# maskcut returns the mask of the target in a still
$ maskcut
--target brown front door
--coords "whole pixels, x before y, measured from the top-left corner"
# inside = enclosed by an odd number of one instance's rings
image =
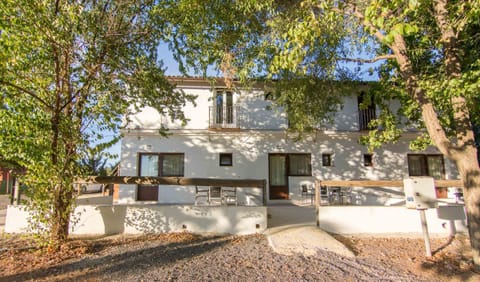
[[[158,186],[146,186],[140,185],[138,186],[137,195],[137,200],[140,201],[158,201]]]
[[[287,172],[287,156],[284,154],[269,154],[269,200],[280,199],[289,199],[289,192]]]

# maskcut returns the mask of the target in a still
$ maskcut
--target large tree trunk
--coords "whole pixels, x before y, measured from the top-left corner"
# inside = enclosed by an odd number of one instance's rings
[[[402,35],[396,35],[395,40],[391,47],[393,51],[400,68],[400,72],[406,83],[406,87],[408,92],[414,100],[418,102],[422,112],[422,117],[428,133],[431,139],[435,145],[445,157],[455,162],[464,186],[464,194],[470,240],[473,254],[473,261],[477,270],[480,270],[480,169],[478,163],[473,131],[471,127],[468,107],[463,97],[452,97],[452,104],[456,129],[456,140],[452,141],[446,134],[445,130],[441,124],[432,102],[428,99],[424,89],[418,85],[418,78],[413,70],[411,62],[407,54],[407,46]],[[461,72],[458,65],[458,61],[454,58],[447,59],[445,64],[452,64],[456,67],[447,67],[449,70],[448,77],[453,78],[458,77]],[[449,50],[449,56],[454,56],[455,54]],[[449,43],[454,44],[450,39]]]
[[[68,238],[69,230],[69,226],[71,211],[71,204],[72,192],[59,184],[55,188],[55,199],[54,197],[55,206],[52,217],[52,224],[50,233],[49,251],[57,251],[60,249],[61,245],[65,243]]]
[[[467,148],[463,151],[458,153],[458,160],[456,163],[462,180],[464,185],[464,196],[467,215],[468,228],[473,255],[473,259],[476,269],[480,271],[480,171],[477,158],[476,148],[472,146],[472,148]]]

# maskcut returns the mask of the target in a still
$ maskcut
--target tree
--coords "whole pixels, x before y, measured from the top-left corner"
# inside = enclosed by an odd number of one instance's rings
[[[411,145],[418,149],[431,144],[435,145],[443,155],[455,163],[463,181],[469,233],[476,267],[480,268],[480,174],[472,124],[478,124],[478,95],[480,87],[479,28],[480,4],[478,0],[457,1],[439,0],[379,0],[363,1],[345,0],[241,1],[186,1],[167,1],[182,18],[173,18],[171,46],[184,66],[193,66],[194,70],[204,70],[206,63],[215,65],[228,74],[227,78],[234,76],[243,80],[248,76],[257,77],[263,75],[280,81],[312,78],[322,81],[339,80],[344,76],[341,67],[346,62],[355,62],[361,64],[380,62],[380,66],[374,70],[380,75],[379,87],[373,87],[375,102],[384,106],[389,100],[396,99],[402,102],[400,114],[424,133]],[[317,92],[311,94],[312,87],[296,92],[296,99],[288,99],[290,84],[286,81],[277,93],[276,101],[286,108],[288,115],[294,114],[300,130],[314,128],[325,116],[321,107],[288,107],[293,101],[314,95],[316,99],[323,101],[327,98]],[[404,122],[399,113],[390,113],[387,107],[382,107],[382,114],[372,125],[383,130],[373,129],[363,141],[373,148],[387,142],[396,142],[404,129],[400,125]]]
[[[106,165],[108,160],[101,152],[97,152],[93,149],[89,149],[84,158],[79,159],[79,166],[82,171],[84,175],[92,175],[107,176],[107,169]]]
[[[157,8],[154,1],[112,0],[89,1],[5,0],[0,3],[0,131],[0,154],[28,170],[23,180],[27,187],[31,202],[27,205],[32,213],[32,225],[52,250],[56,250],[67,239],[70,219],[74,205],[73,178],[81,172],[78,167],[80,156],[90,145],[100,143],[105,148],[115,141],[105,141],[105,132],[117,134],[124,114],[128,115],[143,106],[151,106],[174,119],[186,120],[180,108],[194,98],[181,92],[175,92],[165,77],[161,62],[157,59],[157,48],[162,32],[162,27],[156,25],[151,18],[152,11]]]

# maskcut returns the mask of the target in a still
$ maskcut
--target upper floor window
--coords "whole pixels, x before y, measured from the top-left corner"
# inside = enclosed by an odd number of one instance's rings
[[[216,118],[216,123],[232,123],[233,121],[233,109],[232,111],[233,103],[233,93],[230,91],[225,91],[217,90],[215,96]]]
[[[288,156],[289,170],[289,175],[292,176],[310,176],[312,175],[311,166],[311,155],[309,154],[289,154]]]
[[[439,154],[408,154],[407,156],[408,160],[408,164],[409,176],[430,176],[436,179],[444,179],[445,177],[444,163],[443,156]]]
[[[233,92],[228,90],[216,90],[214,94],[214,101],[213,106],[210,107],[210,120],[209,124],[211,128],[234,128],[238,127],[237,120],[237,115],[238,111],[234,104]]]
[[[162,177],[175,176],[184,177],[184,153],[140,153],[139,158],[139,176],[160,176]]]
[[[373,99],[373,97],[368,95],[367,96],[365,92],[361,92],[357,99],[358,101],[359,124],[359,130],[368,130],[370,121],[376,119],[376,108]]]

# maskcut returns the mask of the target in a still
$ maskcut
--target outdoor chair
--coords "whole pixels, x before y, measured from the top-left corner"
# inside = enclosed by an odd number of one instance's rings
[[[326,186],[321,186],[320,189],[320,204],[324,204],[329,205],[331,200],[331,198],[328,187]]]
[[[203,199],[203,204],[204,203],[208,205],[210,204],[210,189],[205,187],[201,187],[195,186],[195,205],[198,205],[201,201],[199,201]]]
[[[337,204],[337,205],[341,204],[341,200],[342,200],[340,195],[341,193],[341,188],[339,187],[330,187],[328,188],[329,196],[329,203],[332,204]]]
[[[313,189],[306,184],[302,184],[301,187],[302,197],[305,203],[308,197],[309,199],[310,197],[310,203],[313,204],[313,201],[315,193],[314,193]]]
[[[341,204],[353,204],[353,199],[352,188],[350,187],[342,187],[340,190],[340,198]]]
[[[330,188],[331,194],[331,203],[334,203],[339,205],[352,204],[353,204],[353,199],[352,188],[350,187],[332,187]]]
[[[215,204],[221,205],[222,203],[222,187],[218,186],[210,186],[209,190],[210,195],[209,199],[209,203],[210,205]]]
[[[222,187],[222,196],[223,204],[227,205],[231,204],[233,205],[237,205],[237,188],[235,187]]]

